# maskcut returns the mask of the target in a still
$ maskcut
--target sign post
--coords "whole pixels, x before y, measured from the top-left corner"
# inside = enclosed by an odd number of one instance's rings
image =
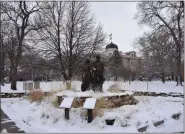
[[[60,106],[60,108],[64,108],[65,112],[65,119],[69,120],[69,109],[71,108],[74,98],[64,98]]]
[[[93,112],[92,111],[95,107],[96,102],[96,98],[87,98],[85,101],[84,105],[83,106],[84,109],[87,109],[88,115],[88,123],[91,123],[93,119]]]

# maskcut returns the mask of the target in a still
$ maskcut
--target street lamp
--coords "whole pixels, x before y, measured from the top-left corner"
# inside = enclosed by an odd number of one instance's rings
[[[129,67],[129,86],[131,84],[130,81],[131,70],[130,59],[128,57]]]

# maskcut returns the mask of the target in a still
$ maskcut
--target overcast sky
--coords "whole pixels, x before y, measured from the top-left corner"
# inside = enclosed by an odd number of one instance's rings
[[[141,28],[137,23],[137,21],[133,19],[137,10],[136,8],[137,2],[92,2],[90,3],[92,11],[93,12],[96,19],[98,21],[102,24],[103,24],[104,31],[107,33],[112,33],[112,42],[118,45],[118,49],[121,51],[125,52],[135,50],[137,53],[137,49],[134,48],[132,44],[135,38],[141,35],[145,31],[149,29],[146,27]]]

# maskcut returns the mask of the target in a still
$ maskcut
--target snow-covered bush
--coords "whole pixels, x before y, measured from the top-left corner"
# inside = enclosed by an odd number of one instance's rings
[[[108,92],[120,92],[120,87],[116,84],[111,85],[108,89]]]
[[[71,81],[67,81],[66,84],[66,88],[67,90],[71,90],[72,88],[72,82]]]
[[[103,117],[104,113],[104,111],[102,109],[96,108],[93,110],[93,117]]]

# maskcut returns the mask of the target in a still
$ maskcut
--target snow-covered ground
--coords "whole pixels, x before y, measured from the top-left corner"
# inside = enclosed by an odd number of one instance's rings
[[[104,114],[101,116],[95,118],[92,123],[88,123],[84,116],[86,112],[86,110],[82,108],[74,108],[70,109],[70,120],[65,120],[64,115],[64,109],[55,108],[52,104],[51,99],[46,99],[40,103],[36,102],[32,103],[25,99],[21,98],[11,98],[1,99],[1,108],[17,125],[19,127],[28,133],[43,133],[47,132],[54,133],[58,132],[60,133],[73,132],[78,133],[83,132],[87,133],[100,132],[119,132],[123,133],[127,132],[134,133],[138,132],[138,128],[145,127],[143,126],[150,125],[146,131],[147,132],[159,132],[163,133],[176,132],[183,132],[184,121],[183,112],[183,98],[163,97],[145,97],[141,96],[135,98],[140,102],[136,105],[128,105],[113,109],[104,109]],[[115,116],[115,122],[113,126],[106,125],[105,120],[107,117],[114,118]],[[181,113],[181,117],[177,120],[171,119],[171,114]],[[153,122],[159,121],[164,119],[164,123],[160,126],[156,127],[153,124]]]
[[[117,84],[121,90],[139,91],[150,92],[165,92],[163,93],[173,92],[184,93],[184,87],[182,86],[176,86],[176,82],[173,81],[169,82],[163,83],[160,81],[156,81],[148,82],[148,91],[147,88],[147,82],[136,81],[132,81],[130,86],[128,82],[118,81],[120,82],[110,81],[105,81],[103,85],[103,91],[106,92],[113,84]],[[64,90],[65,88],[64,83],[62,82],[42,82],[40,83],[40,87],[43,91],[47,92],[59,90]],[[23,82],[17,82],[17,89],[16,91],[12,91],[10,88],[10,84],[5,84],[5,86],[1,86],[1,92],[25,92],[25,90],[23,90]],[[79,91],[81,90],[81,81],[72,81],[72,90]]]

